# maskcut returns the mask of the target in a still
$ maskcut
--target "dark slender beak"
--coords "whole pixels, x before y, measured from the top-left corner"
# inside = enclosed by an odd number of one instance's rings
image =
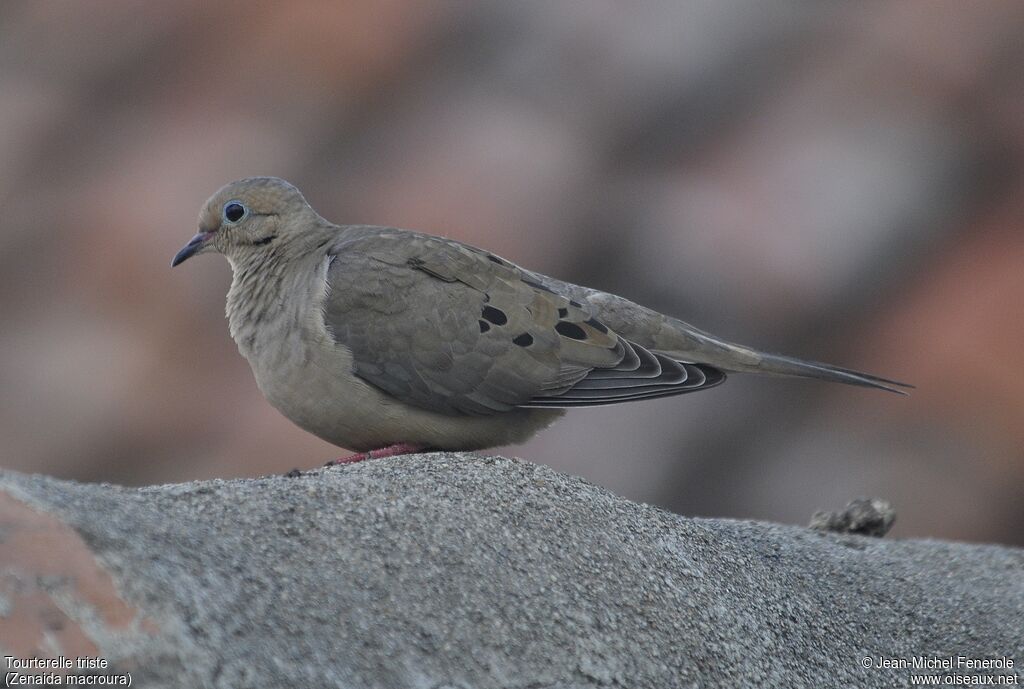
[[[190,239],[188,243],[176,254],[172,260],[171,265],[173,267],[183,262],[197,253],[203,248],[213,235],[211,232],[200,232]]]

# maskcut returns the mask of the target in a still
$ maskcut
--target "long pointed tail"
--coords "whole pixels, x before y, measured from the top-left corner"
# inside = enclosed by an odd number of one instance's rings
[[[803,360],[788,356],[768,353],[720,339],[709,334],[677,321],[676,325],[686,327],[686,348],[664,352],[680,361],[695,361],[708,364],[727,372],[740,372],[815,379],[879,389],[903,395],[909,394],[903,389],[914,388],[910,384],[828,364]]]
[[[753,372],[786,376],[809,378],[879,389],[903,395],[909,394],[903,388],[914,388],[913,385],[827,364],[802,360],[781,355],[759,353],[761,358],[758,364],[745,370]]]
[[[619,297],[590,289],[585,296],[589,302],[601,308],[601,318],[621,335],[655,352],[684,363],[705,364],[726,372],[742,372],[816,379],[878,389],[904,395],[908,394],[904,389],[914,388],[910,384],[828,364],[768,353],[724,340],[685,322],[656,312]]]

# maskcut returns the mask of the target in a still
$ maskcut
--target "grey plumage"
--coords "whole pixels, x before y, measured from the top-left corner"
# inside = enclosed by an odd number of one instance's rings
[[[689,325],[616,296],[530,272],[483,250],[440,237],[383,227],[333,225],[316,214],[293,186],[275,178],[252,178],[227,185],[208,201],[200,215],[200,233],[175,257],[174,265],[195,254],[215,249],[226,255],[234,270],[227,309],[231,332],[268,400],[297,424],[338,445],[362,451],[397,443],[448,449],[475,449],[524,440],[570,407],[601,405],[686,393],[719,385],[731,371],[807,377],[896,391],[905,384],[841,368],[761,352],[722,340]]]

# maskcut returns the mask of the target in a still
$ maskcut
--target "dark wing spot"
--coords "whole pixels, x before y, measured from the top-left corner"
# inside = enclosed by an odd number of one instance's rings
[[[489,331],[491,326],[487,321],[481,319],[478,322],[481,333],[485,333]]]
[[[254,241],[253,244],[256,246],[262,246],[267,244],[276,239],[277,235],[269,235]]]
[[[487,257],[491,262],[501,265],[504,265],[504,261],[501,259],[493,255],[488,254]]]
[[[561,321],[556,324],[555,328],[558,333],[566,337],[577,340],[585,340],[587,336],[585,331],[578,325],[574,323],[563,321]]]
[[[483,308],[482,315],[484,319],[495,325],[502,325],[506,324],[508,320],[506,314],[499,309],[488,305]]]
[[[570,300],[570,305],[576,308],[582,308],[582,305],[578,302],[574,300]]]
[[[542,284],[535,281],[523,278],[522,281],[524,283],[535,289],[554,294],[556,293],[553,290],[546,286]]]
[[[559,308],[558,311],[558,317],[560,318],[564,318],[568,316],[568,309],[564,308]]]
[[[441,274],[427,266],[425,262],[419,257],[414,256],[409,258],[407,261],[407,265],[412,268],[419,270],[431,276],[446,282],[454,282],[458,280],[453,276]]]
[[[527,347],[532,344],[534,340],[532,336],[528,333],[523,333],[512,339],[513,343],[521,347]]]
[[[608,333],[608,328],[602,323],[593,318],[588,319],[584,322],[597,330],[602,333]]]

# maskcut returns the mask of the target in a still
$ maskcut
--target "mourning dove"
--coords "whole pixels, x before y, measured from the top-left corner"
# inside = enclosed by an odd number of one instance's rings
[[[317,214],[294,186],[278,178],[259,176],[230,183],[211,196],[199,214],[199,231],[173,259],[172,267],[201,252],[220,251],[234,271],[226,306],[231,335],[250,364],[259,387],[271,404],[297,425],[331,443],[360,452],[339,462],[427,449],[472,450],[522,442],[560,417],[567,408],[613,404],[705,390],[723,382],[730,371],[813,378],[898,392],[903,383],[845,369],[762,352],[724,340],[618,296],[561,281],[528,270],[484,250],[441,237],[387,227],[334,225]]]

